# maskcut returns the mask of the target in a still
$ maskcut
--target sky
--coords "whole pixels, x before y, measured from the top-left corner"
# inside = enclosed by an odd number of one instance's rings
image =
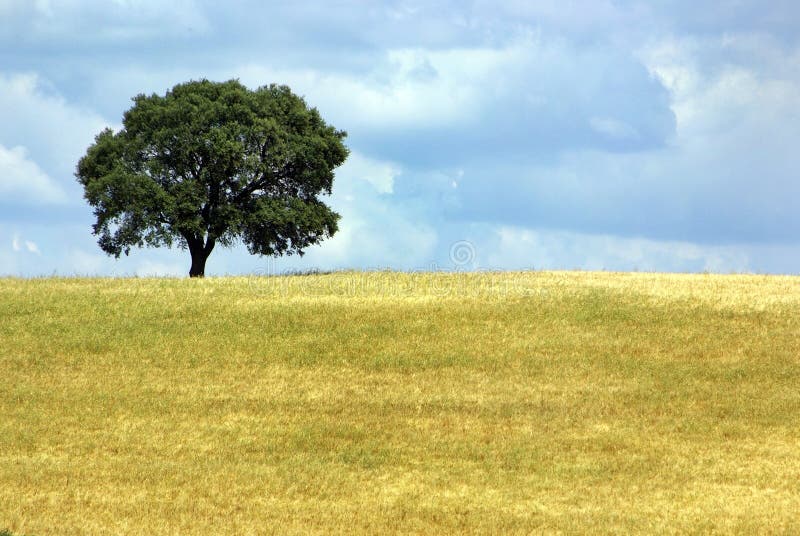
[[[585,0],[373,0],[369,1],[53,0],[0,0],[0,275],[185,276],[189,269],[189,253],[178,249],[138,249],[117,260],[101,252],[91,231],[93,215],[74,176],[76,163],[104,127],[117,129],[135,94],[164,93],[178,83],[193,79],[238,80],[252,88],[272,83],[287,84],[335,127],[346,131],[350,157],[337,171],[329,204],[342,215],[338,234],[299,257],[267,258],[249,255],[243,246],[215,250],[208,262],[206,275],[277,273],[313,269],[482,270],[551,269],[800,274],[800,4],[794,0]]]

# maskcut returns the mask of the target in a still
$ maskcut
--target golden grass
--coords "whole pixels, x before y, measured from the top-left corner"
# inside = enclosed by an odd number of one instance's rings
[[[18,534],[429,533],[632,532],[800,532],[800,277],[583,273],[400,274],[355,272],[278,278],[138,279],[0,279],[0,525]]]

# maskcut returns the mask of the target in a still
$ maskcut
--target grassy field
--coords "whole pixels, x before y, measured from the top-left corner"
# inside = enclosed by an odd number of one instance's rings
[[[146,279],[0,279],[0,526],[18,534],[192,534],[321,533],[739,532],[800,533],[800,277],[529,272],[498,274],[440,274],[352,273],[268,278]]]

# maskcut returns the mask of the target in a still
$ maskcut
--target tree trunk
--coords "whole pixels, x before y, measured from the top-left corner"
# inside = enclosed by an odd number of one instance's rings
[[[187,240],[191,256],[191,265],[189,274],[190,278],[200,277],[200,278],[204,277],[206,262],[215,244],[215,240],[209,236],[204,246],[202,239]]]
[[[202,249],[199,250],[191,251],[191,265],[189,274],[190,278],[200,277],[204,277],[205,265],[206,265],[207,257]]]

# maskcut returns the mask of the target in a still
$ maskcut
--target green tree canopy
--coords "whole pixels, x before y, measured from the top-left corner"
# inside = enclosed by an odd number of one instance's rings
[[[269,255],[298,254],[336,232],[339,216],[318,198],[331,192],[335,168],[342,164],[349,153],[343,142],[346,133],[327,125],[315,108],[311,108],[286,86],[268,85],[251,91],[236,80],[219,83],[203,80],[179,84],[164,95],[137,95],[133,106],[124,114],[123,127],[118,133],[108,129],[101,131],[78,164],[76,176],[97,219],[92,229],[102,250],[117,257],[135,247],[179,246],[191,252],[190,277],[204,276],[206,260],[216,245],[230,246],[241,240],[252,254]]]

